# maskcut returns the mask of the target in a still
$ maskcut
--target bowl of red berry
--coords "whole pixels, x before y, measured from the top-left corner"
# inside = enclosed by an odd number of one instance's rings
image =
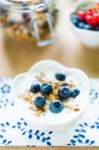
[[[99,1],[97,0],[80,0],[82,1],[77,1],[73,7],[69,14],[70,22],[72,28],[83,44],[86,46],[94,48],[95,47],[99,47]]]

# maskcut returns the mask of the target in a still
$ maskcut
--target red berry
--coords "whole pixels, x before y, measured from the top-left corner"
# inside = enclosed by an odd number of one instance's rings
[[[93,15],[93,19],[96,24],[99,24],[99,14],[98,13],[94,13]]]
[[[94,27],[95,25],[96,27],[96,24],[93,19],[93,16],[89,15],[86,15],[86,22],[90,25]]]
[[[89,7],[86,12],[87,15],[92,15],[97,11],[93,8]]]
[[[81,10],[78,10],[77,12],[77,16],[80,17],[80,18],[85,20],[86,14],[87,13]]]

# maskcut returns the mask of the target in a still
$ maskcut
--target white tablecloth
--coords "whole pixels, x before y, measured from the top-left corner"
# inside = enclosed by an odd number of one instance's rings
[[[74,146],[72,145],[81,146],[99,146],[99,79],[90,79],[90,103],[82,117],[78,122],[69,129],[67,129],[64,131],[57,131],[59,132],[51,131],[41,131],[37,129],[33,128],[33,125],[28,123],[26,119],[27,118],[15,118],[13,113],[10,117],[5,112],[9,111],[15,107],[16,107],[13,99],[13,102],[10,98],[10,94],[11,84],[12,79],[6,78],[1,78],[0,81],[0,146],[23,146],[65,146],[69,145]]]

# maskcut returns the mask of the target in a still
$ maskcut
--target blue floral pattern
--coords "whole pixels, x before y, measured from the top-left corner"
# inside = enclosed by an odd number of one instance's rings
[[[8,106],[14,106],[14,101],[11,100],[10,97],[11,83],[11,79],[9,79],[1,78],[0,81],[0,109]]]
[[[92,130],[89,132],[93,131],[94,133],[94,129],[97,130],[97,134],[99,134],[99,117],[93,124],[89,124],[85,122],[79,124],[77,129],[75,129],[75,133],[70,141],[71,142],[66,145],[73,145],[71,146],[75,145],[79,145],[79,144],[83,145],[87,145],[91,146],[95,144],[95,139],[90,136],[89,138],[88,138],[86,133],[90,130],[88,129]]]
[[[50,139],[51,141],[51,136],[53,133],[53,131],[46,132],[46,133],[43,131],[30,129],[28,126],[28,124],[22,117],[20,120],[14,123],[14,124],[9,122],[5,122],[0,124],[0,134],[1,132],[0,137],[0,145],[11,145],[11,144],[13,141],[13,139],[10,139],[10,140],[5,136],[6,134],[4,133],[6,133],[10,130],[13,134],[14,132],[20,130],[18,131],[22,134],[21,135],[26,137],[28,141],[29,140],[32,140],[33,142],[34,138],[38,141],[40,141],[44,143],[49,146],[50,146],[52,145]]]
[[[90,85],[90,102],[93,103],[94,103],[94,101],[98,99],[99,95],[99,92],[98,85],[99,79],[97,83],[97,79],[96,78],[95,82],[91,82]]]
[[[7,117],[7,119],[0,119],[0,146],[16,145],[31,146],[54,146],[58,145],[67,146],[78,146],[82,145],[91,146],[99,146],[99,100],[99,88],[98,83],[99,85],[99,79],[91,79],[90,90],[90,103],[87,109],[87,110],[82,117],[78,123],[77,121],[76,127],[73,128],[73,132],[68,136],[67,135],[67,131],[64,137],[60,132],[59,136],[61,136],[61,142],[58,137],[56,131],[47,131],[39,130],[31,126],[30,125],[26,119],[27,118],[21,118],[12,120]],[[11,100],[10,95],[11,87],[11,83],[12,79],[1,78],[0,81],[0,114],[1,116],[1,112],[5,109],[12,109],[15,107],[15,103],[14,100]],[[62,137],[62,135],[63,136],[63,140]]]

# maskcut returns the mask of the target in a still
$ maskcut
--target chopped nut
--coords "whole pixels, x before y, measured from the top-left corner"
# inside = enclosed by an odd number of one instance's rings
[[[68,105],[66,105],[65,108],[72,110],[73,110],[73,107],[72,107]]]
[[[42,114],[39,114],[35,113],[36,116],[40,116]]]
[[[64,82],[60,85],[63,86],[67,86],[69,84]]]
[[[51,94],[50,93],[48,100],[54,100],[55,99],[55,95]]]
[[[42,76],[36,76],[36,79],[40,82],[42,83],[46,82],[43,78]]]
[[[53,94],[57,95],[58,93],[58,89],[54,89],[56,90],[53,90]]]
[[[42,110],[40,109],[36,110],[38,111],[34,111],[38,114],[42,113]]]
[[[24,92],[24,94],[19,96],[21,98],[25,101],[29,101],[31,104],[33,97],[33,93],[29,92]]]
[[[80,111],[80,109],[78,108],[74,108],[74,111]]]
[[[75,87],[75,85],[73,81],[72,80],[67,83],[69,87]]]
[[[64,107],[66,108],[73,111],[80,111],[80,109],[79,108],[75,108],[71,106],[67,105]]]
[[[43,111],[46,111],[48,109],[48,105],[46,105],[43,107]]]
[[[38,109],[34,104],[32,107],[34,111],[38,111]]]
[[[40,116],[42,112],[42,110],[37,110],[39,111],[35,111],[35,115],[37,116]]]
[[[31,110],[33,110],[33,107],[31,106],[28,108]]]
[[[60,81],[56,80],[55,80],[51,83],[58,85],[60,84]]]
[[[56,94],[55,99],[59,99],[59,98]]]

